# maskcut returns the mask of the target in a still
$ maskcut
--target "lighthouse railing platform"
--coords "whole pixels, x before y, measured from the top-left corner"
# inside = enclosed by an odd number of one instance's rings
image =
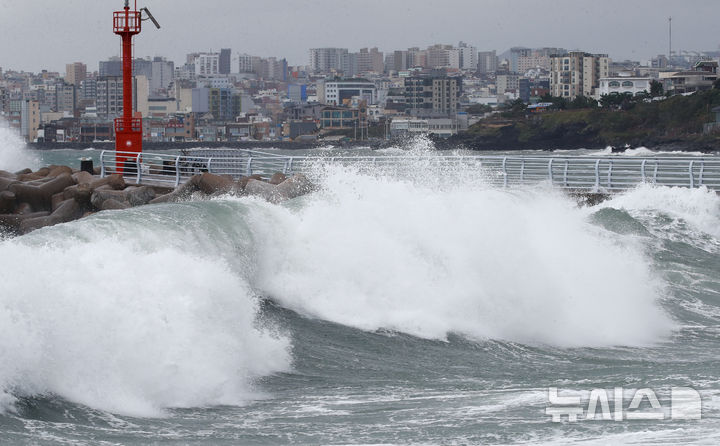
[[[613,193],[631,189],[642,183],[693,188],[704,187],[720,192],[720,157],[703,157],[539,156],[434,155],[412,156],[289,156],[254,150],[236,149],[195,149],[176,154],[103,151],[100,158],[102,176],[112,173],[117,158],[122,157],[132,160],[135,168],[126,173],[126,180],[138,183],[146,181],[177,186],[193,175],[205,172],[237,178],[255,175],[268,179],[273,173],[318,175],[323,166],[344,165],[356,171],[385,175],[411,176],[433,172],[444,175],[454,172],[475,176],[489,185],[504,187],[545,183],[559,188],[585,192]]]

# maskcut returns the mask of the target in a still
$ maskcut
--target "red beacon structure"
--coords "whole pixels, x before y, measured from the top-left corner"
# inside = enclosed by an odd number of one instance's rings
[[[142,116],[134,116],[132,96],[133,86],[133,51],[132,38],[141,32],[142,21],[150,19],[159,30],[160,26],[147,8],[137,9],[137,0],[135,0],[135,8],[130,11],[129,0],[125,0],[124,10],[113,12],[113,32],[121,36],[122,40],[123,101],[123,116],[115,119],[114,124],[116,139],[116,169],[122,174],[127,160],[133,161],[142,151]],[[143,10],[148,17],[142,17]]]

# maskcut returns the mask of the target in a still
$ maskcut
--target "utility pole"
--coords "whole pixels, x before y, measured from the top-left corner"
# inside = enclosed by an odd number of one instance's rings
[[[669,37],[668,58],[668,66],[672,65],[671,64],[672,52],[672,17],[668,17],[669,31]]]

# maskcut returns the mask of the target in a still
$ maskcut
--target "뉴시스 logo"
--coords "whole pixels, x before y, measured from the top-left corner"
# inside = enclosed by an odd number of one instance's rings
[[[579,391],[572,395],[568,395],[569,391],[563,391],[563,395],[559,395],[557,387],[549,387],[548,392],[548,405],[545,410],[545,415],[550,415],[553,422],[560,422],[564,419],[570,422],[576,422],[581,417],[585,420],[612,420],[616,421],[629,420],[701,420],[701,398],[699,392],[689,387],[671,387],[670,402],[663,407],[652,389],[646,388],[636,389],[633,393],[628,405],[624,406],[626,391],[621,387],[616,387],[611,391],[612,397],[612,404],[606,389],[591,389],[585,405]]]

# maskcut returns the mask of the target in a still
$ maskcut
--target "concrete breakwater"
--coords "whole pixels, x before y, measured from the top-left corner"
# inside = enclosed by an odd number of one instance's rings
[[[288,177],[281,173],[275,173],[267,182],[259,176],[242,177],[236,180],[228,176],[215,175],[207,172],[190,177],[187,181],[175,189],[156,185],[128,185],[119,173],[100,178],[97,168],[93,174],[64,166],[52,165],[33,172],[29,169],[14,173],[0,170],[0,231],[13,234],[25,234],[40,228],[79,219],[100,211],[122,209],[149,204],[173,202],[191,199],[199,199],[228,194],[239,196],[248,195],[255,196],[277,203],[303,195],[315,189],[310,182],[302,173]]]

